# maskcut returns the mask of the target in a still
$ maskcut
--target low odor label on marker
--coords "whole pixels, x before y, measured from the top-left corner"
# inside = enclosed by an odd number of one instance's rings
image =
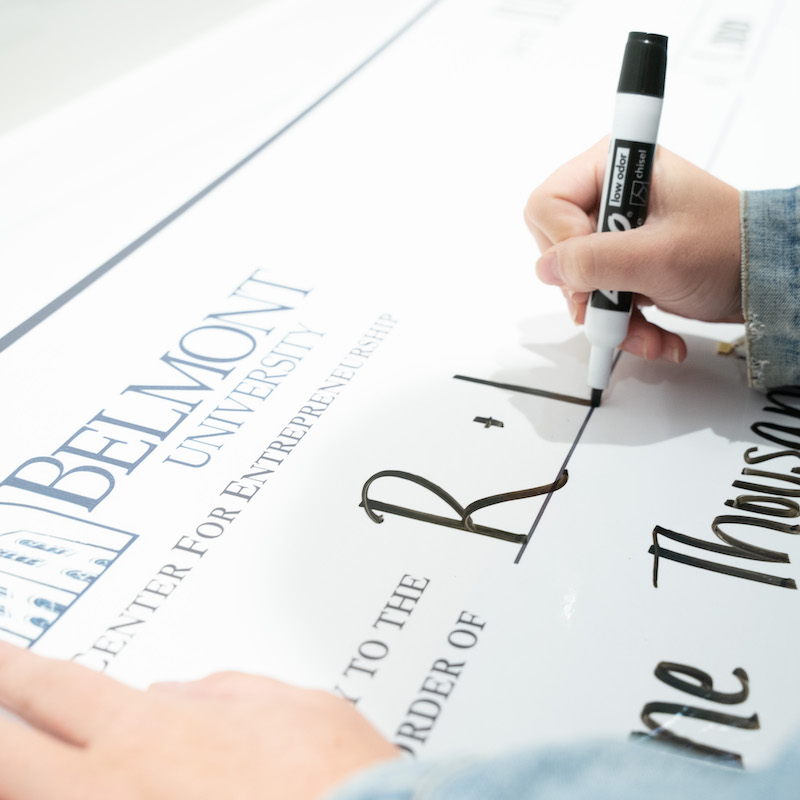
[[[613,156],[607,190],[606,203],[601,231],[629,231],[643,224],[646,217],[652,169],[655,150],[655,144],[616,139],[612,144]],[[599,290],[592,293],[589,303],[595,308],[626,312],[630,310],[632,303],[632,293],[607,290]]]
[[[601,231],[625,231],[639,226],[645,222],[655,147],[653,143],[644,143],[625,140],[616,140],[613,144],[614,152],[607,192],[605,213]]]
[[[607,205],[614,207],[621,207],[624,195],[624,191],[627,172],[630,159],[630,148],[617,145],[612,166]]]

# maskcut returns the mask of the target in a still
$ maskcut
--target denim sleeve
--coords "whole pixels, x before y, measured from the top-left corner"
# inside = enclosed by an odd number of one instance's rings
[[[743,192],[741,197],[742,275],[743,312],[746,324],[746,341],[749,384],[755,388],[763,390],[783,385],[800,385],[800,187],[790,189]]]
[[[722,767],[668,751],[661,744],[624,742],[543,748],[485,760],[426,762],[400,759],[374,767],[358,775],[323,800],[642,800],[705,800],[723,797],[727,800],[749,800],[767,797],[773,800],[796,798],[800,781],[800,740],[796,740],[778,761],[767,769],[752,771]]]

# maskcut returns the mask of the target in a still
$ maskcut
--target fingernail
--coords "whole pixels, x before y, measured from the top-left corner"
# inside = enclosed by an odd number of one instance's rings
[[[665,355],[666,359],[673,363],[677,364],[680,363],[680,354],[678,346],[673,346],[668,349]]]
[[[575,302],[570,294],[567,299],[568,307],[572,320],[574,324],[578,325],[578,315],[579,307]]]
[[[546,284],[555,285],[563,284],[563,279],[559,269],[557,253],[551,251],[542,256],[537,263],[536,268],[539,279]]]

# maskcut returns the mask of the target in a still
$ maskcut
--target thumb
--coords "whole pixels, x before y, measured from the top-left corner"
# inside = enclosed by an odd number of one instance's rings
[[[659,249],[650,232],[644,226],[630,231],[594,233],[584,236],[577,236],[558,243],[545,252],[536,264],[537,275],[542,282],[551,285],[564,286],[573,292],[588,292],[598,289],[611,289],[634,292],[648,296],[659,295],[667,260],[658,258]]]
[[[543,253],[554,244],[575,237],[591,234],[595,229],[593,222],[584,210],[568,199],[549,197],[542,201],[535,193],[530,199],[525,209],[524,218],[540,249]],[[546,201],[546,212],[538,206],[544,206]]]

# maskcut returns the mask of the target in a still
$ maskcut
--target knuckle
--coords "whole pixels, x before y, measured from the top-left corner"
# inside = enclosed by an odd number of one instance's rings
[[[538,227],[542,216],[542,210],[543,199],[541,189],[537,188],[531,193],[523,210],[523,216],[526,223],[529,227],[534,228]]]

